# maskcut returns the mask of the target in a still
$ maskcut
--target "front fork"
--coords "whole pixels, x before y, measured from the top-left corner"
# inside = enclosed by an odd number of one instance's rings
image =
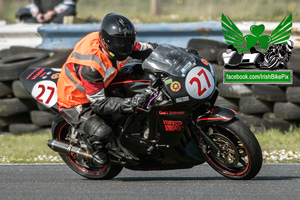
[[[201,139],[205,142],[200,142],[200,146],[203,152],[205,153],[209,153],[209,150],[213,150],[219,156],[222,152],[222,151],[209,136],[201,127],[208,128],[212,126],[225,123],[231,120],[235,117],[236,113],[235,111],[229,108],[222,107],[218,106],[212,106],[206,113],[197,117],[192,123],[192,127],[191,127],[194,133],[195,133],[202,138]]]
[[[205,132],[195,123],[194,123],[191,128],[193,133],[197,136],[198,140],[198,145],[201,151],[206,154],[210,152],[210,150],[213,150],[218,156],[221,155],[222,151],[209,136],[209,135]],[[204,141],[200,141],[200,137],[202,140]]]

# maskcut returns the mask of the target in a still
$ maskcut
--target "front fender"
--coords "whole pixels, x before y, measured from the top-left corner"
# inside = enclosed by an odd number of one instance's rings
[[[233,110],[229,108],[217,106],[213,106],[208,113],[205,114],[200,116],[196,119],[197,125],[201,127],[205,127],[214,124],[221,124],[229,121],[233,118],[234,118],[237,113]]]

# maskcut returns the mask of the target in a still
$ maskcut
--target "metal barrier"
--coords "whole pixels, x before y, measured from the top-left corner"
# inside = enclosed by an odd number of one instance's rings
[[[44,25],[38,24],[14,24],[12,25],[6,25],[0,26],[0,50],[14,45],[18,45],[41,48],[42,49],[72,49],[75,44],[84,36],[93,31],[98,31],[99,27],[99,24],[74,24],[70,25],[58,24],[48,24]],[[143,42],[167,43],[182,47],[186,47],[190,39],[195,38],[204,38],[218,41],[225,42],[222,31],[221,24],[220,22],[211,21],[209,22],[177,23],[167,23],[145,24],[135,24],[138,33],[137,36],[137,40]],[[252,25],[264,24],[266,28],[265,32],[272,32],[279,23],[253,22],[235,23],[243,33],[248,34],[251,26]],[[300,47],[300,23],[293,23],[293,29],[291,39],[294,41],[296,49]]]
[[[188,41],[192,38],[207,38],[215,40],[223,40],[223,34],[219,22],[197,22],[195,23],[186,23],[164,24],[137,24],[135,25],[137,32],[137,40],[143,42],[169,43],[175,45],[183,47],[187,47]],[[89,24],[67,25],[58,24],[56,25],[45,25],[38,28],[38,33],[42,36],[43,40],[42,44],[38,46],[38,48],[49,49],[58,49],[71,48],[85,35],[89,33],[94,31],[98,31],[100,24]]]
[[[20,46],[35,47],[41,44],[42,42],[42,38],[38,33],[38,27],[43,26],[40,24],[23,24],[22,23],[18,24],[0,25],[0,50],[10,48],[8,47],[16,45]]]

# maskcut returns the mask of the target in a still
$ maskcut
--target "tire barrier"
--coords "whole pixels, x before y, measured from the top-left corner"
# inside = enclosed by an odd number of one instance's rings
[[[55,117],[55,113],[46,108],[32,98],[32,97],[27,91],[19,79],[19,75],[27,68],[31,67],[48,68],[60,68],[66,60],[72,50],[57,51],[45,50],[20,46],[13,46],[8,49],[2,50],[0,52],[0,71],[1,69],[0,78],[0,134],[3,133],[8,132],[16,134],[20,134],[28,132],[35,132],[50,127],[53,119]]]
[[[300,61],[300,51],[294,51],[293,50],[292,55],[288,63],[287,64],[288,69],[294,70],[292,71],[295,73],[300,73],[300,69],[299,65]]]
[[[49,108],[46,107],[42,104],[38,102],[37,103],[36,101],[38,110],[43,111],[49,111]]]
[[[300,119],[300,105],[289,102],[286,103],[278,102],[276,104],[275,102],[274,109],[275,117],[280,119],[289,120],[295,120]]]
[[[62,66],[65,62],[67,57],[68,57],[71,52],[71,50],[67,50],[63,52],[56,52],[58,51],[52,52],[50,53],[48,58],[42,60],[31,65],[31,67],[36,68],[58,68],[62,67]]]
[[[15,80],[14,82],[13,80],[12,88],[14,96],[20,99],[32,99],[32,97],[29,93],[25,88],[23,84],[19,80]]]
[[[46,58],[49,56],[48,53],[44,52],[32,52],[28,53],[24,53],[16,54],[0,60],[0,72],[1,70],[0,77],[0,81],[18,80],[19,76],[27,67],[36,62]]]
[[[21,123],[31,123],[30,116],[30,114],[28,113],[22,113],[18,115],[14,115],[6,117],[0,117],[0,128],[3,129],[7,128],[10,124]]]
[[[210,61],[215,71],[217,84],[220,92],[215,105],[227,107],[232,109],[238,112],[237,116],[248,126],[253,128],[253,130],[262,132],[266,130],[274,128],[286,131],[292,127],[300,124],[300,73],[299,69],[293,71],[293,84],[285,85],[263,85],[223,84],[223,73],[224,67],[219,64],[221,52],[224,46],[216,42],[208,43],[204,44],[212,44]],[[54,113],[33,99],[18,79],[19,74],[25,69],[29,67],[41,67],[46,68],[57,67],[61,67],[69,55],[70,50],[59,51],[45,50],[19,46],[11,46],[10,49],[0,50],[0,69],[2,70],[0,76],[0,132],[9,132],[17,134],[21,134],[27,132],[32,132],[49,128],[54,117]],[[295,50],[297,52],[292,55],[293,60],[300,59],[299,51]],[[201,57],[201,52],[196,48],[200,48],[198,43],[193,47],[197,49]],[[297,68],[295,62],[291,66]]]
[[[273,104],[269,102],[263,101],[262,101],[258,99],[253,96],[245,96],[241,98],[239,102],[240,111],[243,113],[248,114],[262,114],[267,112],[271,112],[272,110]]]
[[[42,128],[37,125],[30,123],[14,123],[9,125],[8,130],[11,133],[16,134],[20,134],[33,132],[38,130]]]
[[[3,97],[8,96],[12,94],[12,91],[11,82],[0,82],[0,98]]]
[[[285,102],[287,101],[286,94],[284,88],[279,88],[278,86],[274,85],[260,85],[256,84],[258,85],[252,85],[252,93],[254,97],[260,100],[271,102]]]
[[[256,114],[250,115],[252,114],[246,114],[239,112],[237,113],[237,117],[245,123],[248,124],[250,124],[255,127],[260,127],[261,125],[262,115],[260,114]]]
[[[7,117],[19,114],[26,112],[29,112],[34,109],[37,109],[37,107],[34,101],[35,101],[34,99],[30,100],[23,100],[13,97],[15,98],[10,98],[0,99],[0,116],[3,117]]]
[[[210,62],[214,62],[218,59],[217,56],[222,52],[226,51],[227,47],[227,44],[211,40],[205,39],[191,39],[188,44],[188,48],[189,47],[196,49],[197,49],[198,54]]]
[[[220,96],[224,97],[233,98],[239,99],[245,96],[248,96],[252,94],[251,91],[251,87],[247,85],[239,84],[226,84],[220,83],[219,82],[218,87],[220,91]]]
[[[33,123],[34,124],[39,126],[40,127],[46,127],[51,125],[56,115],[55,113],[46,111],[44,111],[34,110],[30,112],[31,120]]]
[[[274,113],[265,113],[262,118],[261,124],[264,129],[268,130],[273,128],[278,129],[282,131],[287,131],[292,125],[293,124],[287,121],[282,119],[276,118]]]
[[[300,87],[289,87],[286,89],[286,93],[287,99],[288,101],[294,103],[300,103]]]
[[[215,64],[213,63],[212,65],[216,73],[215,72],[216,76],[217,83],[219,83],[223,82],[223,69],[225,69],[221,66],[217,64]]]
[[[218,96],[218,97],[215,104],[216,105],[224,107],[227,107],[232,109],[236,111],[239,111],[240,110],[239,105],[239,100],[234,98],[228,98],[220,96]]]

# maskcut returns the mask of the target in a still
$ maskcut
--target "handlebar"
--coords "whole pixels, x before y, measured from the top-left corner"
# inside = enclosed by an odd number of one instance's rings
[[[148,113],[151,111],[152,107],[153,106],[149,106],[149,108],[145,109],[138,107],[136,107],[136,111],[137,110]]]
[[[147,89],[145,92],[148,97],[149,94],[149,98],[146,99],[149,100],[148,103],[145,104],[147,105],[145,109],[140,107],[136,107],[136,111],[138,110],[140,111],[147,112],[147,113],[151,111],[152,106],[149,105],[153,102],[151,101],[155,100],[158,96],[159,92],[156,90]]]

